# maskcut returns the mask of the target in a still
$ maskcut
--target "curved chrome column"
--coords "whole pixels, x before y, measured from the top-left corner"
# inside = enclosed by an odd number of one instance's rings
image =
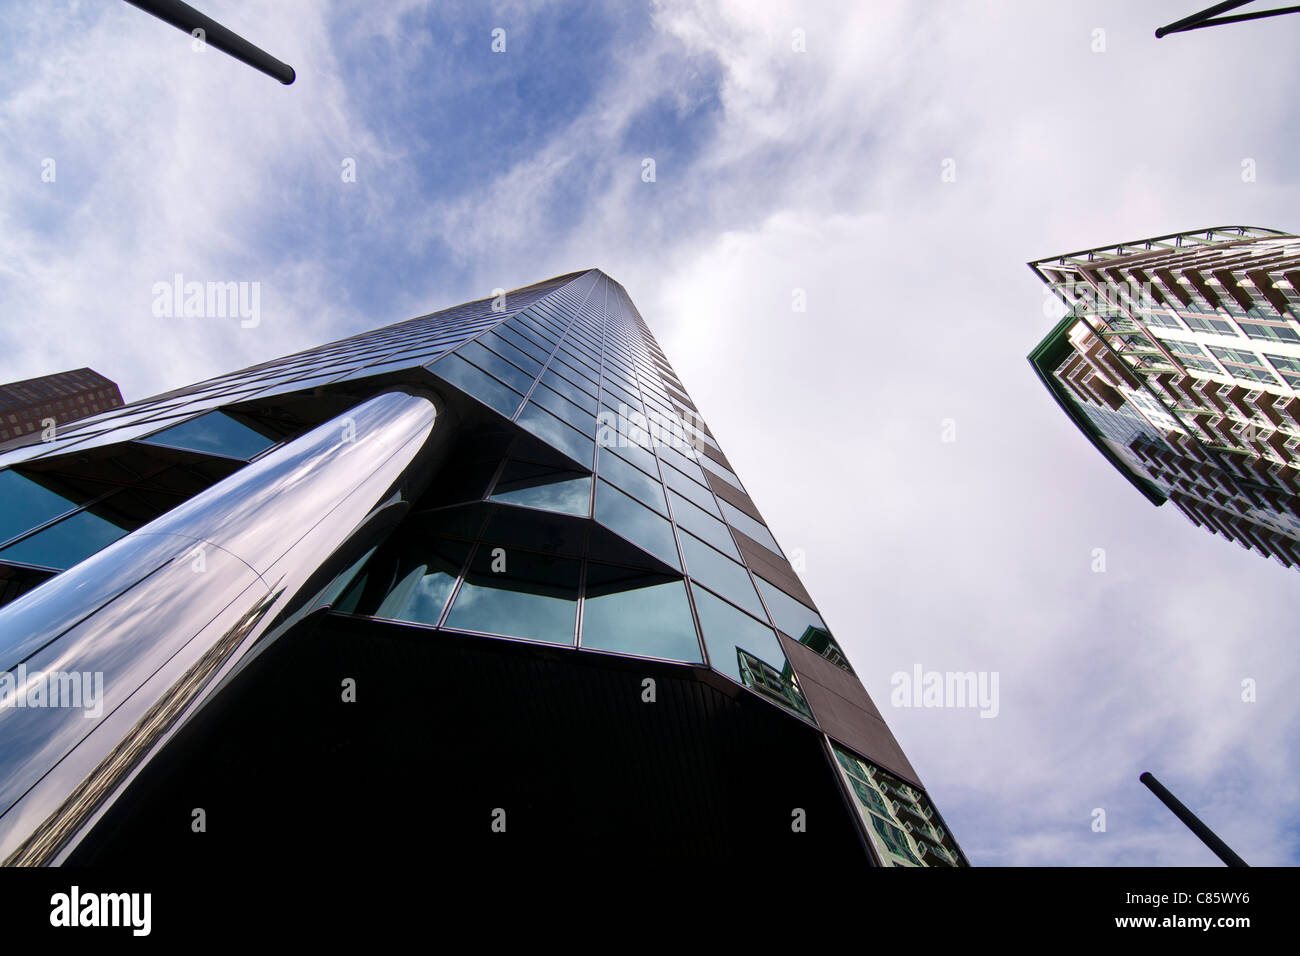
[[[54,686],[47,675],[93,675],[103,675],[98,705],[83,698],[81,707],[55,706],[0,706],[0,858],[7,866],[55,863],[189,714],[196,710],[259,641],[310,609],[321,589],[385,535],[427,485],[452,428],[434,425],[444,407],[431,395],[401,389],[374,397],[257,461],[0,610],[0,675],[26,672],[26,688]]]

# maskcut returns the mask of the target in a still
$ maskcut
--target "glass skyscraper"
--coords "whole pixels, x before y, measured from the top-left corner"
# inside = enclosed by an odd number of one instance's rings
[[[1300,307],[1300,238],[1272,229],[1232,226],[1176,234],[1055,256],[1028,264],[1065,306],[1065,315],[1029,356],[1031,365],[1063,410],[1096,447],[1153,505],[1169,501],[1196,525],[1292,567],[1300,567]]]
[[[966,865],[965,858],[772,533],[624,289],[600,271],[578,272],[349,338],[125,406],[61,429],[55,439],[0,450],[0,566],[11,585],[0,614],[0,703],[0,858],[11,864],[242,860],[266,852],[327,858],[341,847],[364,856],[654,856],[792,864]]]

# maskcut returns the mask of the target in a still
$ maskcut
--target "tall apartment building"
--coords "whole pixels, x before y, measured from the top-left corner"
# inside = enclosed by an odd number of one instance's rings
[[[0,859],[9,863],[244,862],[271,852],[288,858],[453,860],[653,857],[770,864],[966,865],[965,857],[676,373],[620,284],[594,270],[570,274],[275,360],[86,419],[49,442],[0,454],[0,562],[19,595],[0,610],[0,666],[66,706],[0,706]]]
[[[1065,315],[1028,357],[1032,367],[1067,415],[1102,455],[1155,505],[1169,501],[1196,525],[1292,567],[1300,564],[1300,292],[1300,237],[1270,229],[1237,226],[1212,228],[1080,251],[1029,263],[1034,272],[1065,305]]]
[[[0,445],[23,436],[40,435],[50,429],[55,433],[67,423],[121,406],[123,397],[115,383],[89,368],[73,370],[0,385]]]

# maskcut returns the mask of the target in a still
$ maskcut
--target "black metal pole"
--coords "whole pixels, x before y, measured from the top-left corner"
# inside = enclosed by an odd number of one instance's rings
[[[1243,860],[1168,790],[1149,772],[1143,772],[1139,778],[1179,819],[1229,867],[1248,867],[1247,863]]]
[[[180,0],[125,0],[129,3],[191,35],[195,29],[202,29],[205,43],[276,79],[286,85],[293,83],[296,75],[294,69],[192,7]]]
[[[1227,0],[1227,2],[1221,2],[1206,9],[1190,15],[1166,26],[1157,29],[1155,33],[1156,37],[1160,38],[1169,33],[1180,32],[1201,25],[1207,20],[1221,13],[1244,6],[1253,0]]]
[[[1189,31],[1202,28],[1261,19],[1300,12],[1300,5],[1223,17],[1217,17],[1216,15],[1242,6],[1255,0],[1229,0],[1155,30],[1155,37],[1161,38],[1169,34]]]

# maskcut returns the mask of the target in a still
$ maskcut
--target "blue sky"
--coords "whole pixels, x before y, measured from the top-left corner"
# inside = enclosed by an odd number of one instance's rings
[[[421,3],[203,0],[199,7],[297,68],[298,82],[287,88],[214,51],[193,52],[183,36],[122,2],[6,3],[0,23],[0,380],[89,365],[117,380],[129,400],[547,276],[597,266],[625,284],[784,546],[807,554],[805,581],[968,854],[979,864],[1201,864],[1214,860],[1136,781],[1151,769],[1251,863],[1300,862],[1294,573],[1193,527],[1171,508],[1151,509],[1062,418],[1023,360],[1051,323],[1026,260],[1080,248],[1225,223],[1300,229],[1293,117],[1300,16],[1155,40],[1152,31],[1202,5],[1193,0],[1014,2]],[[261,282],[262,323],[153,317],[151,287],[179,272],[191,280]],[[890,675],[923,668],[999,672],[1001,712],[890,708]],[[1246,678],[1258,681],[1257,703],[1239,700]],[[1107,810],[1106,833],[1091,830],[1094,808]],[[491,52],[494,28],[506,30],[506,53]],[[793,289],[807,292],[807,312],[791,311]],[[1107,549],[1106,573],[1090,570],[1097,547]],[[656,182],[641,181],[643,159],[655,159]],[[43,160],[56,160],[55,182],[41,182]],[[1239,175],[1246,158],[1258,164],[1254,183]],[[940,441],[945,419],[955,422],[957,441]]]

